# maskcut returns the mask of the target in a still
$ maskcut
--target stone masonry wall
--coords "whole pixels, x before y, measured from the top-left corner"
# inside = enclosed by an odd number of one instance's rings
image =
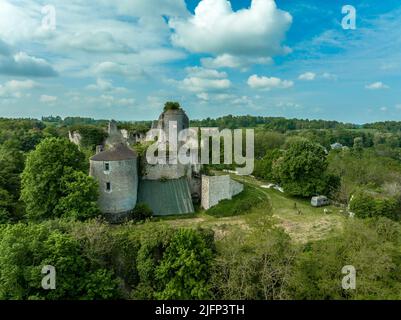
[[[228,199],[232,199],[233,196],[238,194],[243,191],[243,185],[237,182],[232,180],[229,175],[221,176],[208,176],[202,175],[202,193],[201,204],[203,208],[207,210],[216,205],[222,200]]]
[[[119,215],[123,214],[133,209],[137,202],[138,179],[137,166],[137,162],[136,158],[131,160],[115,161],[91,161],[90,171],[90,175],[94,177],[99,183],[99,196],[98,203],[102,212],[109,216],[110,220],[117,220]],[[106,190],[106,183],[110,183],[111,187],[110,191]],[[105,163],[109,163],[109,171],[105,171]]]

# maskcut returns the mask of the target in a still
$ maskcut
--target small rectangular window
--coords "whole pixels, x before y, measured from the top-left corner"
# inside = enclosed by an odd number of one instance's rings
[[[109,163],[105,163],[105,171],[109,171],[110,169],[110,164]]]
[[[111,184],[112,183],[108,182],[106,184],[106,191],[111,191]]]

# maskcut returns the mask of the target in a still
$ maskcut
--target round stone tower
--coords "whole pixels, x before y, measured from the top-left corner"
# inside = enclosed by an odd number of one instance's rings
[[[185,112],[182,108],[178,109],[170,109],[163,112],[160,116],[158,122],[158,129],[163,129],[166,134],[167,135],[168,135],[170,122],[174,120],[177,124],[177,132],[179,133],[181,130],[190,128],[189,127],[189,119]]]
[[[101,210],[111,222],[119,222],[125,218],[129,212],[135,207],[137,202],[138,184],[137,154],[126,145],[122,143],[115,145],[109,150],[98,153],[90,159],[90,175],[98,181],[99,185],[99,196],[98,203]]]

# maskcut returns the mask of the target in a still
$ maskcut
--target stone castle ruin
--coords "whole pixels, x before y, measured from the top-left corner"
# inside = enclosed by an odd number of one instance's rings
[[[96,153],[90,160],[90,175],[99,182],[100,194],[98,202],[100,209],[111,222],[121,222],[138,203],[145,203],[150,207],[155,215],[164,215],[187,214],[194,212],[194,203],[199,203],[204,209],[208,209],[217,204],[224,199],[230,199],[235,195],[243,191],[243,185],[232,180],[229,175],[217,176],[209,176],[201,175],[201,166],[190,164],[150,164],[144,159],[139,159],[137,153],[129,147],[133,141],[129,133],[118,130],[116,121],[110,121],[108,129],[108,137],[103,146],[99,146]],[[152,128],[168,132],[170,124],[177,125],[178,131],[189,128],[189,119],[184,110],[180,108],[164,110],[157,121],[153,122]],[[75,143],[79,142],[79,133],[70,133],[70,140]],[[134,140],[135,143],[144,143],[144,136]]]

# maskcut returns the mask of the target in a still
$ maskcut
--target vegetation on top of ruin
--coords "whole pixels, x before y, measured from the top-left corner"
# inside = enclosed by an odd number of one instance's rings
[[[181,108],[180,104],[178,102],[174,102],[171,101],[167,102],[166,102],[164,106],[164,112],[171,110],[180,110]]]

